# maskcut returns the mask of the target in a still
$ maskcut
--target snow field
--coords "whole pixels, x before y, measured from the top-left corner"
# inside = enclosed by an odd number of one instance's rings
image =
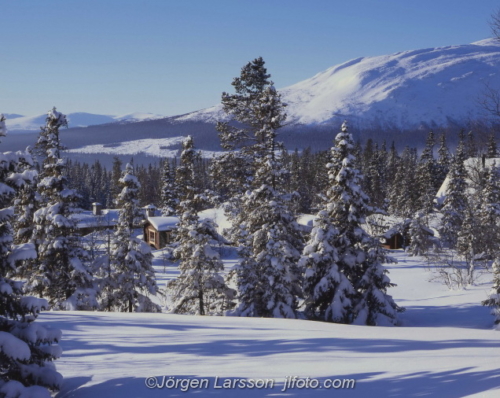
[[[115,396],[131,398],[195,394],[199,396],[258,397],[284,396],[291,397],[328,397],[335,396],[358,397],[463,397],[467,396],[496,397],[500,392],[499,358],[500,354],[499,333],[493,329],[489,309],[480,306],[490,287],[491,274],[484,273],[476,286],[460,291],[450,291],[439,281],[430,281],[434,276],[422,258],[408,256],[401,251],[394,251],[398,264],[388,264],[391,280],[399,285],[389,291],[399,305],[406,307],[406,311],[400,315],[401,327],[379,327],[351,326],[299,320],[185,316],[165,314],[81,312],[44,312],[39,319],[63,331],[63,355],[55,364],[65,378],[59,397],[104,397]],[[290,389],[282,391],[285,377],[315,378],[322,382],[326,379],[356,379],[355,389]],[[273,379],[275,388],[215,388],[216,378],[219,386],[227,379]],[[154,266],[160,286],[178,274],[174,264],[162,263],[161,254],[158,250],[155,254]],[[146,388],[146,377],[155,377],[160,384],[164,375],[179,380],[178,388]],[[180,390],[180,380],[209,379],[209,388],[193,388],[185,392]],[[226,271],[238,261],[232,252],[224,252]]]

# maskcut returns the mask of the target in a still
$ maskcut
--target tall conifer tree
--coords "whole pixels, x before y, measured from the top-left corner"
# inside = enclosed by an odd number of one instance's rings
[[[76,234],[75,222],[71,217],[76,211],[80,197],[75,190],[69,189],[67,179],[67,160],[61,157],[61,151],[63,147],[60,141],[60,128],[67,125],[66,117],[55,109],[48,113],[45,126],[41,130],[37,144],[38,148],[45,153],[41,174],[37,185],[37,189],[41,196],[41,208],[34,213],[35,232],[35,242],[37,246],[38,258],[37,263],[27,275],[26,287],[29,292],[48,299],[52,307],[58,309],[92,309],[97,307],[96,294],[96,289],[91,272],[88,265],[88,254],[82,247]]]
[[[177,232],[178,246],[173,254],[180,259],[180,275],[168,284],[167,289],[172,301],[171,312],[204,315],[221,315],[227,310],[231,308],[234,291],[226,286],[222,273],[225,268],[218,253],[210,247],[210,242],[217,234],[215,229],[211,222],[207,220],[200,221],[196,211],[199,198],[194,187],[195,174],[194,170],[195,162],[198,156],[194,149],[194,140],[190,136],[183,142],[183,151],[181,155],[181,163],[176,173],[179,186],[183,188],[179,207],[180,224]]]
[[[397,322],[396,313],[401,310],[387,293],[387,289],[393,285],[387,275],[388,271],[381,264],[389,260],[377,240],[368,235],[361,226],[371,208],[368,203],[368,198],[361,188],[361,176],[359,170],[354,167],[355,161],[353,154],[354,143],[345,122],[341,132],[335,137],[335,144],[331,151],[331,161],[328,165],[331,186],[328,192],[328,201],[317,219],[315,231],[312,235],[310,244],[306,248],[302,261],[308,267],[306,273],[306,300],[310,312],[327,320],[338,322],[373,325],[392,325]]]
[[[103,287],[102,306],[124,312],[160,312],[160,307],[151,300],[150,295],[154,295],[158,292],[152,262],[151,248],[142,240],[133,235],[134,227],[139,224],[144,215],[138,205],[137,197],[140,184],[135,175],[132,164],[127,164],[119,182],[123,188],[117,198],[116,202],[120,208],[119,219],[113,241],[111,256],[111,274],[109,279],[103,281]]]
[[[61,332],[56,329],[50,330],[42,325],[34,322],[41,310],[48,308],[47,300],[24,296],[21,282],[13,279],[9,276],[16,273],[16,265],[22,260],[37,258],[33,244],[26,243],[18,246],[13,246],[13,231],[11,223],[14,217],[13,202],[16,192],[26,184],[29,179],[23,173],[23,163],[29,162],[31,156],[27,153],[0,153],[0,396],[51,398],[47,389],[56,390],[61,386],[62,377],[55,369],[51,362],[61,355],[61,349],[57,344],[61,337]],[[0,138],[7,134],[3,115],[0,113]]]

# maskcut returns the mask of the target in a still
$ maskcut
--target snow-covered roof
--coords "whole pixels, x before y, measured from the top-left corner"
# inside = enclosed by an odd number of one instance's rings
[[[314,225],[314,221],[317,217],[317,215],[307,214],[300,214],[297,219],[297,223],[302,226],[312,229]]]
[[[482,170],[483,166],[483,158],[469,158],[464,161],[464,165],[466,170],[470,177],[479,170]],[[438,204],[442,204],[446,196],[446,192],[448,188],[449,182],[449,174],[443,182],[441,186],[436,194],[436,199]],[[498,167],[500,167],[500,158],[484,158],[484,168],[488,169],[494,164]],[[469,185],[471,182],[471,178],[465,179]]]
[[[198,212],[198,216],[200,220],[208,219],[214,222],[217,226],[217,232],[222,235],[223,230],[231,228],[232,224],[225,214],[224,210],[221,208],[211,208]]]
[[[77,228],[87,228],[105,226],[113,226],[117,223],[119,216],[119,209],[103,209],[101,215],[96,215],[91,211],[85,210],[81,212],[70,215],[72,216],[69,217],[77,222]]]
[[[148,217],[147,221],[158,231],[166,231],[171,230],[177,228],[177,226],[179,222],[179,218],[174,216],[165,217],[161,216],[156,216],[158,217]]]

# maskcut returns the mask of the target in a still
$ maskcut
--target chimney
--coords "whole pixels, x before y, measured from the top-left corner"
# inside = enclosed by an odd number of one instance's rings
[[[146,216],[149,217],[154,217],[155,215],[156,207],[154,205],[150,204],[144,207],[144,208],[146,212]]]
[[[93,209],[93,214],[98,216],[101,215],[102,215],[102,204],[97,202],[93,202],[95,203],[92,203]]]

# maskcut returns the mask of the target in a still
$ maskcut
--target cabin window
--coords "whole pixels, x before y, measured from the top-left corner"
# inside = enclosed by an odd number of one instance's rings
[[[150,229],[149,234],[149,242],[154,242],[156,241],[155,236],[155,231],[151,231]]]

